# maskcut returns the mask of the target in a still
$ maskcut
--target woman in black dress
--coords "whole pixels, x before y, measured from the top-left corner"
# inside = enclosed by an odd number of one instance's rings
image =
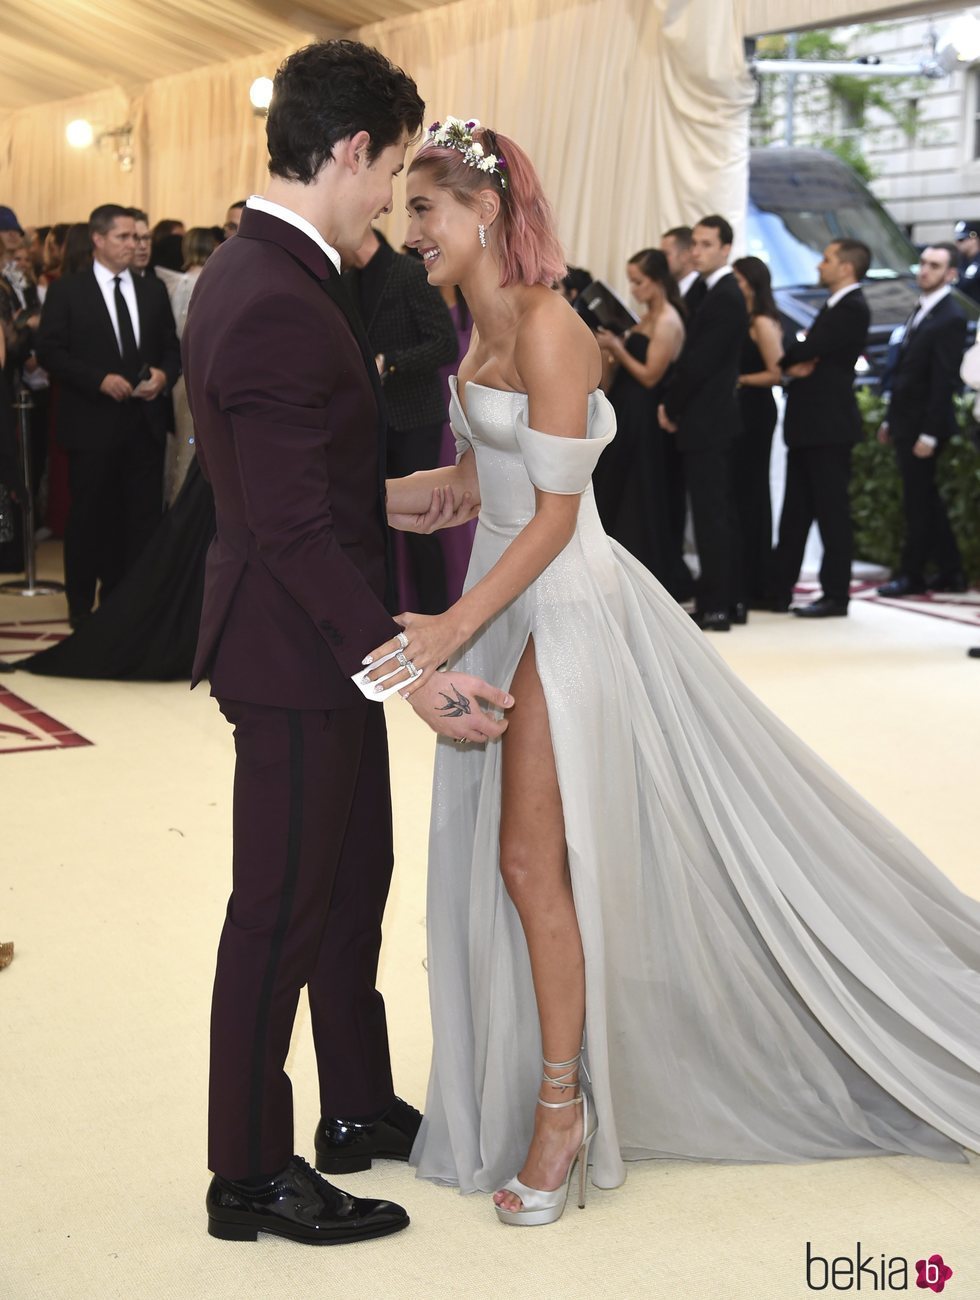
[[[604,386],[617,417],[617,435],[600,460],[593,478],[596,502],[605,531],[635,556],[676,597],[690,585],[690,576],[676,547],[672,546],[666,481],[664,439],[671,437],[658,426],[657,411],[669,373],[684,344],[683,307],[664,253],[649,248],[632,256],[626,269],[633,295],[644,313],[624,338],[601,328],[596,332],[606,363]]]
[[[736,519],[740,534],[742,565],[742,589],[738,596],[739,602],[751,608],[771,609],[767,596],[772,543],[772,511],[770,491],[770,454],[778,414],[772,388],[781,382],[780,359],[784,350],[778,313],[773,297],[769,269],[759,257],[749,256],[735,260],[733,270],[748,307],[750,326],[742,354],[738,390],[742,431],[733,448],[732,475]]]

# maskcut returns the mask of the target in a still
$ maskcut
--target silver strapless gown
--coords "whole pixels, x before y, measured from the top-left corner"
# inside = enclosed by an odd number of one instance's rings
[[[571,878],[586,960],[586,1041],[599,1128],[593,1150],[595,1185],[614,1187],[625,1178],[624,1160],[655,1156],[781,1162],[892,1153],[961,1160],[963,1146],[980,1150],[980,904],[967,897],[754,697],[652,576],[601,530],[589,478],[616,425],[605,397],[592,395],[587,439],[557,438],[527,427],[527,397],[469,384],[467,423],[454,388],[453,423],[461,449],[475,449],[483,502],[467,584],[482,577],[534,513],[533,489],[582,494],[577,530],[570,544],[537,580],[464,646],[452,665],[507,687],[530,636],[547,702],[564,811]],[[496,1189],[521,1167],[531,1134],[542,1052],[527,951],[520,922],[498,875],[501,745],[457,747],[441,738],[437,747],[428,880],[429,977],[434,1049],[424,1122],[411,1157],[420,1175],[471,1191]]]

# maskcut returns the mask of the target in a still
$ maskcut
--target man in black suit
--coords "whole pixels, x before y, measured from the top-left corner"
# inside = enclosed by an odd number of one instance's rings
[[[95,258],[91,269],[54,282],[45,299],[37,347],[42,365],[59,384],[58,438],[68,452],[71,505],[65,538],[66,591],[72,627],[90,615],[99,582],[101,599],[108,595],[143,548],[162,514],[164,453],[169,405],[166,395],[181,373],[179,347],[169,300],[163,284],[153,277],[139,278],[130,274],[135,248],[135,224],[129,210],[113,203],[95,208],[89,220]]]
[[[704,630],[728,631],[733,620],[745,622],[745,612],[732,606],[739,583],[729,459],[731,444],[741,427],[736,392],[741,353],[748,327],[746,304],[728,264],[733,238],[732,228],[722,216],[703,217],[692,232],[692,260],[706,287],[703,300],[689,326],[686,341],[659,415],[661,426],[677,436],[691,508],[701,572],[697,588],[695,619]]]
[[[938,457],[957,427],[952,398],[960,387],[959,370],[966,342],[967,318],[951,292],[957,276],[957,252],[955,246],[945,243],[927,247],[921,254],[917,277],[921,298],[905,330],[892,375],[889,411],[878,433],[879,442],[893,444],[903,487],[906,533],[899,572],[877,592],[892,597],[932,590],[961,591],[967,590],[959,550],[935,482]],[[926,583],[925,568],[932,560],[938,573]]]
[[[787,350],[780,365],[791,378],[783,426],[787,450],[786,486],[773,565],[773,610],[788,612],[812,521],[818,521],[824,552],[820,573],[822,597],[791,612],[801,617],[816,618],[847,615],[853,545],[849,493],[852,446],[861,439],[862,425],[854,390],[854,367],[866,344],[871,315],[860,286],[871,264],[870,251],[861,241],[842,239],[828,245],[818,269],[821,283],[830,293],[805,339]]]
[[[668,265],[690,318],[697,309],[706,294],[706,286],[693,261],[693,230],[687,226],[676,226],[665,232],[660,240],[660,248],[667,258]]]
[[[457,360],[459,344],[452,316],[439,290],[430,284],[421,260],[396,252],[372,226],[353,258],[353,268],[344,275],[360,314],[382,379],[388,424],[387,441],[387,476],[400,477],[439,466],[443,429],[447,416],[438,368]],[[448,603],[442,544],[435,534],[405,533],[405,541],[416,585],[418,613],[434,614],[444,613]]]

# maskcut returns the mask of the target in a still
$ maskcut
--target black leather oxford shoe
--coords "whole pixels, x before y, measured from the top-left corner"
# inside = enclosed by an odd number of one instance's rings
[[[408,1226],[410,1220],[405,1210],[394,1202],[354,1197],[333,1186],[320,1176],[300,1157],[294,1156],[281,1174],[256,1188],[214,1176],[207,1194],[208,1230],[210,1235],[226,1240],[255,1241],[259,1231],[310,1244],[339,1244],[371,1239],[394,1233]]]
[[[897,598],[924,593],[926,589],[926,584],[902,574],[875,589],[878,595],[891,598]]]
[[[373,1159],[389,1159],[407,1161],[422,1120],[421,1113],[397,1096],[391,1107],[381,1116],[368,1122],[322,1117],[315,1136],[316,1166],[318,1170],[329,1173],[353,1173],[370,1169]]]
[[[729,612],[729,617],[731,625],[746,625],[748,622],[748,605],[742,602],[737,602],[731,608]]]
[[[729,632],[731,625],[731,619],[728,611],[695,611],[691,616],[699,628],[704,631],[723,632]]]
[[[843,617],[847,615],[847,605],[825,597],[803,606],[793,607],[791,613],[798,617],[809,618]]]

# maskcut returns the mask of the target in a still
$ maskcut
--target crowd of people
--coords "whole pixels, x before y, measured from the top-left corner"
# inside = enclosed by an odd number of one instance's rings
[[[641,317],[625,334],[596,329],[606,360],[604,386],[617,413],[618,437],[597,468],[593,485],[605,529],[652,571],[678,600],[688,600],[695,587],[684,560],[685,505],[688,500],[700,569],[693,616],[705,630],[722,631],[746,622],[751,608],[815,619],[847,615],[853,549],[850,508],[851,450],[863,435],[854,386],[855,364],[866,346],[871,315],[860,286],[871,266],[870,250],[858,240],[840,239],[828,244],[818,270],[828,298],[805,337],[786,344],[766,262],[753,255],[730,260],[734,233],[725,218],[710,214],[694,225],[665,231],[659,245],[636,252],[625,268]],[[904,491],[906,538],[900,569],[879,591],[887,596],[966,589],[963,565],[936,483],[936,462],[956,427],[953,401],[966,339],[967,319],[952,293],[953,284],[974,287],[975,260],[960,273],[960,247],[944,241],[923,249],[917,273],[920,299],[894,346],[885,384],[890,411],[878,434],[881,442],[893,442]],[[778,409],[772,390],[785,386],[786,489],[774,548],[769,465]],[[805,604],[792,603],[808,535],[816,519],[823,544],[820,597]],[[573,267],[561,285],[568,300],[579,304],[593,282],[588,270]],[[969,258],[969,231],[957,236]]]
[[[871,265],[867,246],[845,238],[829,244],[818,272],[829,297],[806,339],[786,346],[766,262],[754,255],[731,259],[734,232],[725,218],[709,214],[692,226],[676,226],[630,259],[625,272],[641,315],[625,333],[606,328],[586,310],[604,353],[603,385],[617,414],[618,437],[595,471],[594,490],[604,526],[711,632],[746,623],[752,608],[822,619],[847,613],[852,553],[849,497],[851,449],[862,433],[853,386],[854,365],[865,344],[870,315],[859,286]],[[4,355],[0,421],[0,569],[20,569],[17,501],[32,490],[44,529],[63,536],[70,623],[76,630],[126,574],[183,485],[194,455],[194,434],[177,350],[195,280],[215,247],[236,234],[245,201],[231,204],[221,226],[189,228],[174,218],[150,223],[143,210],[102,204],[86,222],[23,230],[11,208],[0,206],[0,310]],[[956,241],[925,249],[918,272],[922,300],[892,355],[890,414],[878,437],[894,444],[905,496],[907,538],[900,569],[880,590],[889,596],[966,588],[962,564],[935,480],[936,463],[954,427],[952,402],[967,325],[950,287],[977,294],[980,241],[970,222],[956,225]],[[389,424],[387,471],[391,477],[450,463],[455,449],[447,421],[448,379],[469,345],[469,315],[458,290],[438,292],[410,248],[396,251],[372,228],[365,244],[346,258],[345,280],[357,304],[384,385]],[[462,589],[472,528],[459,535],[397,537],[395,567],[400,605],[436,614]],[[774,549],[769,460],[778,413],[773,389],[786,386],[786,491]],[[819,599],[792,604],[810,524],[816,519],[824,546]],[[32,484],[22,484],[9,399],[19,385],[31,394]],[[593,277],[574,266],[555,287],[580,310]],[[697,582],[683,557],[689,511],[698,559]],[[92,294],[93,265],[103,302]]]
[[[23,559],[17,506],[24,493],[9,400],[19,386],[31,391],[32,492],[46,533],[64,537],[65,576],[71,628],[78,632],[132,570],[165,513],[175,505],[194,460],[194,432],[179,362],[179,344],[196,280],[215,247],[237,233],[245,201],[232,203],[221,226],[188,228],[173,218],[150,225],[145,211],[101,204],[86,222],[24,231],[11,208],[0,208],[5,253],[0,278],[0,317],[4,324],[4,426],[0,449],[0,542],[8,542],[0,567],[18,571]],[[455,449],[447,418],[449,377],[468,347],[471,326],[465,304],[456,291],[442,293],[428,285],[423,266],[408,250],[394,251],[373,228],[365,245],[349,254],[344,278],[363,319],[385,391],[388,419],[388,474],[398,475],[451,462]],[[462,588],[473,527],[437,536],[407,534],[394,540],[396,583],[400,605],[434,613],[443,610]],[[187,611],[188,633],[176,639],[186,649],[178,656],[119,654],[121,628],[114,617],[111,650],[105,645],[104,618],[82,641],[27,666],[37,671],[67,671],[72,664],[86,675],[152,675],[164,668],[186,675],[193,608]],[[185,507],[200,534],[196,548],[181,547],[181,559],[201,571],[213,523],[204,511]],[[141,579],[160,572],[154,555]],[[193,493],[207,492],[194,474]],[[145,613],[148,598],[132,594]]]

